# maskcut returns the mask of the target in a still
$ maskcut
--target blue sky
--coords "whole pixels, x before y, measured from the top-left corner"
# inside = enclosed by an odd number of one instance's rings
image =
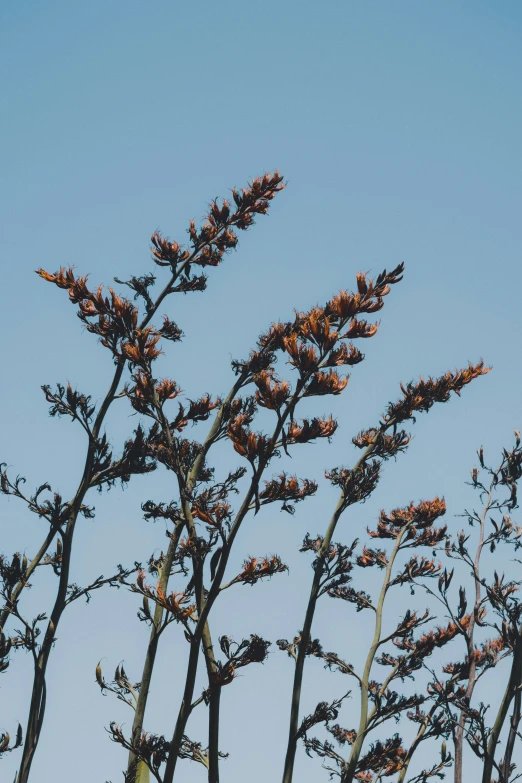
[[[0,457],[36,485],[48,480],[66,495],[76,486],[81,468],[81,436],[70,424],[49,419],[39,384],[69,380],[97,398],[105,388],[112,368],[108,356],[81,327],[63,293],[46,286],[32,271],[40,265],[51,271],[71,263],[97,283],[150,270],[148,239],[155,228],[183,242],[189,218],[200,219],[209,200],[267,170],[282,169],[289,186],[212,277],[207,293],[171,303],[169,313],[186,331],[185,342],[162,359],[162,369],[191,394],[227,392],[231,379],[229,357],[244,357],[269,322],[327,300],[338,289],[352,287],[357,270],[375,272],[406,262],[406,277],[385,302],[379,335],[365,347],[368,360],[354,370],[348,391],[328,406],[340,420],[339,434],[330,448],[317,445],[295,460],[294,470],[320,477],[324,468],[352,460],[351,436],[376,420],[387,401],[397,396],[398,382],[455,368],[483,357],[494,369],[451,403],[418,420],[410,453],[389,467],[375,498],[346,521],[346,538],[360,534],[380,509],[444,493],[451,519],[473,500],[465,482],[479,445],[495,455],[522,423],[520,350],[522,106],[520,95],[522,6],[514,1],[370,2],[179,2],[122,0],[3,4],[0,13],[2,91],[0,229],[3,280],[0,294],[3,364]],[[111,668],[122,659],[137,678],[146,629],[135,620],[136,600],[119,592],[94,599],[64,619],[52,664],[48,717],[32,776],[45,781],[53,764],[53,781],[120,780],[123,755],[102,732],[111,719],[131,723],[120,704],[102,698],[93,683],[95,663],[104,655]],[[217,633],[264,633],[273,640],[298,631],[310,571],[297,549],[306,531],[323,530],[334,496],[326,486],[320,496],[291,519],[266,511],[238,539],[236,558],[277,549],[291,563],[292,574],[250,591],[240,589],[218,613]],[[233,751],[222,772],[227,781],[278,779],[290,684],[290,663],[276,651],[260,673],[251,669],[226,692],[225,750]],[[161,473],[95,500],[98,514],[79,533],[73,573],[78,582],[109,572],[116,562],[142,560],[164,545],[163,530],[141,520],[140,504],[145,498],[170,499],[169,478]],[[169,733],[178,701],[177,677],[186,649],[173,632],[161,655],[149,729]],[[35,549],[42,527],[13,501],[1,501],[2,550]],[[1,728],[25,716],[30,661],[19,653],[3,682]],[[319,630],[334,637],[340,651],[353,648],[353,616],[325,607]],[[337,692],[320,668],[310,668],[308,708]],[[122,407],[108,428],[117,446],[135,422]],[[299,758],[298,779],[308,782],[322,775],[316,763]],[[267,695],[248,725],[241,712],[247,699],[260,699],[255,687]],[[266,733],[266,766],[249,766],[261,732]],[[42,607],[53,582],[44,580],[31,593],[32,606]],[[247,628],[240,614],[250,601],[259,626]],[[11,780],[17,764],[14,754],[1,762]],[[202,771],[186,764],[186,783],[201,779]],[[160,696],[171,687],[173,695],[169,704]]]

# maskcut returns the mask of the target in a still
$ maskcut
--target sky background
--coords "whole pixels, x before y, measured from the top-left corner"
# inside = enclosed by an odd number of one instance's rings
[[[303,449],[286,468],[320,480],[324,469],[354,460],[350,437],[375,422],[387,403],[398,396],[400,382],[461,367],[482,357],[494,370],[465,390],[462,397],[419,418],[410,452],[388,465],[373,500],[346,515],[338,535],[347,543],[375,522],[377,511],[443,493],[452,531],[463,523],[454,517],[475,501],[466,481],[481,443],[494,461],[522,423],[520,350],[522,102],[522,5],[514,0],[417,2],[266,0],[262,3],[95,0],[89,3],[5,1],[0,10],[0,69],[2,84],[0,230],[2,273],[0,304],[3,364],[0,457],[33,488],[47,480],[67,498],[81,476],[84,441],[72,424],[48,418],[40,384],[68,381],[99,400],[111,378],[111,358],[82,327],[64,293],[40,281],[32,270],[73,264],[95,284],[150,271],[149,238],[155,228],[183,242],[189,219],[203,217],[208,200],[278,167],[289,185],[219,269],[211,270],[208,292],[169,302],[168,313],[185,331],[185,341],[160,360],[161,372],[176,379],[188,395],[226,393],[231,384],[230,358],[246,357],[258,334],[273,321],[325,301],[339,289],[352,287],[358,270],[376,273],[405,261],[405,279],[386,300],[378,336],[363,346],[368,360],[354,369],[348,391],[308,410],[332,411],[341,423],[334,442]],[[101,697],[93,672],[101,657],[108,677],[120,660],[136,681],[148,630],[136,620],[137,598],[122,590],[95,593],[90,604],[75,604],[63,619],[49,669],[48,713],[32,774],[33,781],[120,781],[125,756],[102,729],[113,719],[131,727],[130,711],[111,697]],[[237,585],[215,610],[214,635],[292,637],[300,628],[311,574],[308,557],[297,552],[305,533],[323,531],[336,496],[323,481],[319,495],[290,517],[271,507],[247,523],[236,543],[231,573],[246,555],[278,551],[292,571],[252,590]],[[225,783],[280,779],[292,676],[291,661],[274,646],[265,667],[251,667],[223,693],[223,750],[232,752],[221,773]],[[140,502],[173,498],[171,479],[161,471],[94,499],[96,520],[81,522],[75,545],[73,579],[81,584],[166,547],[163,526],[142,521]],[[173,627],[161,649],[146,728],[171,736],[187,645]],[[369,628],[365,617],[325,600],[315,631],[325,645],[357,664]],[[0,729],[14,730],[16,719],[24,722],[30,689],[30,657],[18,652],[1,683]],[[14,500],[1,499],[2,552],[35,551],[44,526]],[[307,667],[303,713],[347,690],[346,683],[313,660]],[[122,402],[107,429],[116,450],[137,422]],[[25,606],[35,614],[46,607],[54,584],[52,575],[38,576]],[[308,783],[328,776],[300,751],[295,779]],[[20,757],[15,752],[2,760],[1,780],[12,781]],[[184,782],[204,780],[204,769],[183,761]],[[204,711],[188,725],[191,738],[204,740]],[[356,693],[339,718],[343,726],[355,724]],[[220,472],[239,464],[229,450],[218,458]],[[399,592],[401,612],[415,600]],[[499,554],[496,568],[513,567]]]

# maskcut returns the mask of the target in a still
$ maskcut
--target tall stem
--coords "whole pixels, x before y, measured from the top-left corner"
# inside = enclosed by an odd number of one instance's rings
[[[369,697],[368,688],[372,666],[381,641],[382,624],[384,604],[395,559],[399,551],[402,538],[408,529],[409,525],[404,525],[397,537],[386,567],[385,574],[376,609],[375,618],[374,633],[365,664],[364,670],[360,682],[361,693],[360,716],[360,722],[356,740],[353,744],[347,767],[341,777],[341,783],[352,783],[368,728],[369,722],[368,708],[369,704]]]
[[[9,600],[5,605],[0,614],[0,631],[2,630],[11,613],[11,609],[15,607],[17,601],[22,591],[27,584],[28,580],[39,565],[44,557],[57,532],[57,527],[52,526],[50,529],[43,543],[37,553],[28,565],[24,573],[24,578],[17,583],[12,591]]]
[[[125,366],[125,361],[121,356],[117,362],[112,382],[96,416],[88,447],[82,478],[75,496],[70,505],[70,513],[66,529],[63,535],[63,546],[60,576],[57,594],[36,664],[22,759],[16,783],[27,783],[33,759],[39,740],[45,712],[46,698],[46,684],[45,675],[57,628],[66,605],[67,589],[69,582],[73,538],[78,515],[92,478],[95,448],[107,413],[116,396]],[[169,282],[140,324],[140,328],[144,328],[150,321],[175,279],[174,274]],[[33,572],[43,555],[44,547],[48,545],[54,536],[49,532],[36,558],[32,562]],[[18,584],[15,589],[20,593],[22,587]]]
[[[21,766],[17,778],[17,783],[27,783],[32,762],[39,739],[45,711],[46,689],[45,674],[57,627],[66,604],[73,536],[80,508],[91,483],[95,449],[106,414],[116,395],[125,365],[125,359],[120,356],[117,360],[116,368],[110,388],[97,414],[89,442],[82,479],[74,499],[71,504],[71,509],[65,533],[63,535],[63,547],[60,580],[57,594],[35,668],[33,688]],[[172,291],[172,287],[177,279],[189,266],[192,260],[209,242],[205,241],[192,251],[189,257],[178,266],[139,324],[138,329],[144,329],[151,321],[163,301]],[[54,529],[47,537],[37,556],[30,565],[33,571],[41,560],[56,531]],[[25,584],[26,580],[21,580],[12,591],[16,601]],[[148,656],[148,665],[153,664],[155,650],[153,644],[150,650],[152,657]],[[2,627],[6,617],[7,606],[2,613]]]
[[[122,375],[124,367],[124,360],[119,360],[111,385],[96,418],[93,429],[93,436],[90,440],[83,473],[77,493],[71,504],[71,511],[63,539],[62,561],[58,589],[55,601],[36,663],[30,707],[21,764],[16,783],[27,783],[32,763],[39,739],[45,713],[46,695],[46,670],[57,628],[66,605],[67,591],[70,572],[73,536],[79,512],[85,496],[89,488],[92,475],[96,442],[108,410],[115,397]]]
[[[430,722],[437,709],[437,705],[435,703],[431,708],[425,719],[420,726],[416,736],[409,749],[405,760],[397,779],[397,783],[404,783],[410,762],[419,745],[423,739]]]
[[[184,694],[180,708],[172,740],[164,776],[164,783],[172,783],[177,762],[178,755],[187,720],[190,714],[198,663],[197,658],[193,658],[193,650],[204,637],[208,630],[208,617],[214,603],[220,591],[231,549],[242,523],[249,511],[263,473],[269,460],[267,456],[260,460],[254,472],[248,489],[231,527],[227,538],[224,542],[215,575],[199,615],[197,624],[192,636],[192,644],[186,678]],[[296,403],[291,401],[288,405],[283,415],[279,417],[277,425],[271,438],[271,449],[268,449],[268,455],[275,446],[285,423]],[[212,747],[212,757],[217,761],[217,745]],[[213,728],[211,733],[215,739],[217,730]],[[211,648],[204,643],[204,651]],[[206,658],[208,670],[211,661]]]
[[[222,686],[219,684],[214,684],[210,686],[209,703],[209,770],[208,779],[209,783],[219,783],[219,730],[220,708],[220,702]]]
[[[469,665],[469,673],[466,691],[466,703],[470,704],[476,683],[476,671],[474,635],[475,626],[482,599],[482,588],[480,580],[480,563],[485,537],[485,525],[491,502],[494,485],[493,482],[490,486],[488,497],[483,509],[480,523],[479,540],[473,565],[473,576],[475,584],[475,594],[474,609],[466,632],[467,654]],[[465,711],[461,710],[454,738],[455,753],[454,770],[454,783],[463,783],[463,762],[464,734],[466,719]]]
[[[344,508],[344,497],[341,495],[329,525],[330,535],[326,537],[316,559],[314,574],[312,585],[299,645],[297,659],[295,668],[291,702],[291,708],[288,743],[283,776],[283,783],[288,783],[292,780],[297,744],[297,734],[299,726],[299,714],[302,684],[306,654],[311,635],[311,630],[318,598],[325,560],[333,533]]]
[[[338,522],[346,506],[346,499],[342,492],[329,524],[321,547],[317,555],[313,579],[298,650],[292,692],[289,732],[282,783],[291,783],[292,779],[298,740],[299,713],[306,652],[311,636],[311,631],[323,573],[325,560]],[[354,471],[358,470],[371,455],[376,447],[372,442],[365,450],[353,469]],[[381,433],[394,424],[391,420],[386,427],[381,427]]]
[[[488,740],[487,751],[485,757],[483,770],[482,783],[491,783],[494,765],[495,753],[499,742],[500,736],[507,717],[510,705],[516,695],[520,698],[520,689],[522,686],[522,624],[518,631],[517,643],[515,648],[509,680],[493,726]],[[507,743],[509,744],[513,727],[513,720]],[[505,762],[509,754],[509,761],[511,757],[506,748]],[[516,712],[517,705],[515,705],[514,716]],[[518,707],[520,718],[520,703]],[[513,737],[513,745],[516,738],[517,737]]]
[[[139,737],[142,731],[144,718],[148,699],[159,639],[159,630],[163,617],[163,610],[161,606],[156,605],[152,627],[145,657],[141,681],[141,685],[132,728],[132,737],[134,741]],[[201,450],[187,478],[186,487],[187,492],[191,492],[198,479],[209,450],[219,434],[223,421],[224,413],[241,388],[243,381],[241,376],[230,391],[215,417]],[[186,517],[177,527],[171,538],[162,569],[158,585],[164,593],[167,589],[172,565],[182,531],[186,521]],[[127,776],[130,783],[134,783],[132,776],[136,777],[136,757],[131,750],[128,760]],[[197,667],[197,663],[189,667],[194,673],[194,681]],[[172,439],[169,432],[170,446],[173,447]]]
[[[518,728],[521,718],[521,693],[520,684],[516,687],[514,698],[513,711],[510,722],[510,728],[501,770],[501,783],[509,783],[511,768],[512,757],[518,732]]]
[[[145,713],[161,630],[161,625],[163,618],[163,609],[160,605],[156,604],[149,640],[145,656],[138,698],[132,728],[132,739],[135,743],[141,735]],[[172,535],[161,571],[158,586],[164,593],[166,590],[174,557],[183,527],[179,522]],[[130,783],[136,767],[136,757],[131,750],[129,754],[127,776]]]

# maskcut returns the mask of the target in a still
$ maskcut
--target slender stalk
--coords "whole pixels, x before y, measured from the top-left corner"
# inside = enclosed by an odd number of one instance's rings
[[[149,693],[159,639],[159,630],[163,616],[162,606],[156,605],[153,624],[145,657],[140,690],[132,728],[132,737],[134,741],[141,735]],[[186,481],[186,491],[190,494],[197,481],[209,450],[219,435],[223,422],[224,413],[241,388],[244,380],[241,375],[230,391],[215,417],[204,443],[200,453],[197,457]],[[164,593],[167,589],[172,565],[182,531],[186,523],[186,518],[177,527],[170,541],[161,573],[158,585]],[[130,783],[134,783],[132,777],[136,769],[135,757],[131,750],[129,754],[127,774]],[[197,662],[194,668],[194,676],[197,669]],[[191,694],[189,704],[193,703]]]
[[[52,526],[43,543],[34,558],[28,565],[23,577],[15,586],[12,591],[10,606],[14,605],[34,571],[40,564],[55,536],[59,528]],[[110,405],[114,399],[123,371],[124,363],[119,359],[110,389],[114,388],[114,393],[111,397],[107,396],[98,414],[90,441],[90,445],[86,460],[90,459],[91,455],[92,440],[98,436],[104,419]],[[173,284],[191,259],[182,265],[178,272],[173,275],[139,325],[139,329],[145,328],[157,311],[161,303],[169,293]],[[0,615],[0,630],[3,628],[10,614],[10,607],[6,604]],[[82,482],[85,477],[85,470]],[[79,488],[76,498],[78,498]]]
[[[157,651],[163,617],[163,609],[160,605],[156,604],[149,640],[145,656],[138,698],[136,704],[132,729],[132,739],[135,743],[141,734],[143,723]],[[182,523],[178,523],[172,535],[161,571],[158,586],[162,591],[166,590],[174,557],[183,527]],[[136,768],[136,757],[131,750],[129,754],[127,775],[130,783],[132,771]]]
[[[521,692],[519,684],[515,691],[513,711],[510,722],[510,728],[504,758],[501,767],[501,779],[502,783],[509,783],[509,779],[511,770],[511,763],[514,747],[518,732],[518,728],[521,718]]]
[[[289,783],[292,779],[297,741],[301,692],[306,652],[311,635],[311,630],[323,572],[324,563],[335,527],[344,509],[344,498],[342,493],[328,527],[332,534],[326,536],[322,546],[317,556],[312,585],[297,655],[292,694],[289,736],[283,778],[283,783]]]
[[[467,654],[469,665],[469,672],[465,698],[467,704],[470,704],[476,683],[476,671],[474,635],[475,626],[482,599],[482,586],[480,580],[480,562],[485,540],[485,525],[491,502],[494,485],[492,481],[489,491],[487,500],[484,505],[480,523],[479,540],[473,565],[473,575],[475,583],[475,594],[474,609],[466,632]],[[454,783],[463,783],[463,755],[466,715],[465,711],[461,710],[454,737],[455,754],[454,769]]]
[[[19,581],[15,586],[8,601],[0,614],[0,631],[2,630],[12,612],[11,611],[15,606],[22,591],[27,584],[29,579],[44,557],[56,534],[58,529],[57,527],[51,527],[43,543],[35,556],[26,568],[24,575],[24,579]]]
[[[90,441],[82,478],[77,493],[71,504],[71,511],[63,537],[62,561],[57,594],[37,660],[22,759],[16,783],[27,783],[32,763],[39,739],[45,712],[46,698],[46,687],[45,674],[57,628],[66,605],[67,589],[69,582],[73,536],[79,512],[85,496],[89,488],[93,469],[95,445],[108,410],[116,395],[124,367],[124,360],[119,360],[111,385],[97,415],[93,429],[93,436]]]
[[[61,569],[57,594],[36,664],[22,759],[16,783],[27,783],[32,763],[39,739],[45,713],[46,699],[46,684],[45,675],[57,628],[66,605],[67,589],[69,582],[73,536],[80,509],[92,479],[95,449],[107,413],[116,396],[125,366],[125,361],[121,356],[117,362],[112,382],[96,416],[89,442],[82,478],[75,496],[70,505],[71,510],[66,528],[63,534],[63,545]],[[170,290],[180,271],[172,275],[170,280],[140,323],[139,329],[145,328]],[[45,541],[46,548],[54,536],[49,539],[50,532]],[[43,557],[43,545],[37,556]]]
[[[178,715],[164,774],[164,783],[172,783],[178,758],[179,750],[188,718],[190,714],[198,663],[197,658],[193,656],[193,651],[202,639],[208,627],[207,622],[210,611],[220,591],[231,549],[244,519],[249,512],[263,473],[269,460],[268,456],[260,460],[257,468],[254,472],[248,489],[232,525],[228,536],[222,547],[221,555],[216,569],[216,573],[203,606],[198,615],[198,621],[193,633],[191,652],[187,671],[184,694]],[[271,438],[271,446],[268,450],[269,456],[278,441],[287,418],[294,409],[299,394],[301,390],[301,385],[296,391],[284,412],[279,418],[277,425]],[[213,746],[212,755],[217,765],[217,746]],[[216,727],[211,730],[212,737],[216,737]]]
[[[179,752],[187,721],[192,709],[192,704],[197,670],[199,655],[199,640],[192,639],[191,644],[184,691],[182,701],[180,706],[164,774],[164,783],[171,782],[173,779]]]
[[[433,705],[422,724],[420,726],[416,736],[409,749],[402,768],[397,779],[397,783],[404,783],[410,762],[419,745],[422,741],[431,719],[435,713],[438,705]]]
[[[215,684],[210,687],[209,702],[209,770],[208,779],[209,783],[219,783],[219,729],[220,707],[220,702],[222,686],[219,684]]]
[[[509,680],[493,726],[488,740],[487,751],[485,757],[483,770],[482,783],[491,783],[493,771],[495,754],[499,741],[501,732],[505,723],[511,703],[516,695],[520,700],[520,689],[522,685],[522,625],[518,633],[517,643],[514,654]],[[511,739],[511,735],[514,727],[513,717],[512,719],[508,744]],[[506,747],[505,762],[508,757],[510,763],[511,755]],[[518,704],[518,714],[520,719],[520,701]],[[516,715],[517,709],[517,704],[515,704],[514,716]],[[514,746],[515,736],[512,741]]]
[[[405,525],[397,536],[394,546],[389,558],[375,613],[374,636],[368,654],[360,683],[361,691],[360,722],[356,740],[353,744],[347,767],[341,777],[341,783],[352,783],[368,729],[369,719],[369,699],[368,688],[372,666],[378,649],[381,643],[382,622],[384,605],[394,563],[400,548],[401,541],[410,525]]]
[[[325,560],[338,522],[346,506],[346,498],[342,492],[329,524],[321,547],[317,555],[312,585],[305,616],[298,652],[295,670],[291,701],[291,710],[288,741],[282,783],[291,783],[293,776],[293,772],[297,747],[297,735],[299,723],[299,711],[306,652],[311,636],[311,630],[324,569]],[[358,470],[372,454],[376,445],[372,443],[367,447],[354,467],[354,471]],[[393,424],[393,420],[385,427],[381,427],[381,434]]]
[[[198,618],[198,622],[192,636],[184,693],[178,714],[164,775],[164,783],[172,783],[176,767],[179,751],[187,722],[192,708],[192,703],[198,664],[199,645],[207,627],[207,618],[213,603],[219,592],[219,588],[223,578],[231,546],[241,523],[248,512],[251,501],[255,493],[255,475],[232,527],[228,539],[224,544],[215,577]]]

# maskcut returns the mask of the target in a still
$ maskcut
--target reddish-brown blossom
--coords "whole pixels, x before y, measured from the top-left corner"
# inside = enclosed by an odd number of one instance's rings
[[[277,478],[265,482],[265,489],[259,492],[259,498],[266,503],[270,502],[279,501],[286,503],[290,501],[297,503],[312,495],[316,492],[318,487],[317,483],[308,479],[300,480],[293,476],[289,476],[285,473],[281,473]]]
[[[308,313],[297,314],[296,319],[298,332],[304,339],[313,343],[320,348],[322,353],[329,352],[333,347],[339,338],[338,332],[331,329],[330,320],[323,309],[319,307],[315,307]]]
[[[326,395],[330,394],[337,395],[341,393],[348,384],[349,377],[347,376],[341,379],[336,370],[331,370],[328,372],[315,372],[306,388],[305,396]]]
[[[407,636],[402,636],[398,637],[393,640],[394,645],[401,649],[410,651],[417,656],[425,657],[431,654],[435,648],[439,648],[445,645],[464,629],[468,627],[471,619],[471,615],[465,615],[459,620],[459,624],[451,620],[446,626],[438,627],[422,635],[419,639],[415,641]]]
[[[419,558],[414,555],[405,565],[400,573],[395,576],[389,583],[389,587],[399,584],[410,583],[417,579],[423,578],[434,577],[438,575],[442,568],[442,564],[428,559],[424,557]]]
[[[478,364],[474,365],[470,363],[468,368],[454,372],[449,372],[437,379],[429,378],[425,380],[421,377],[418,383],[411,382],[405,386],[401,384],[403,396],[398,402],[389,404],[383,419],[385,423],[392,421],[396,423],[413,418],[415,413],[428,411],[437,402],[447,402],[454,391],[458,396],[464,387],[476,378],[486,374],[491,370],[481,360]]]
[[[194,619],[196,612],[196,606],[190,603],[190,598],[183,592],[173,592],[168,596],[158,585],[155,589],[145,584],[146,571],[141,570],[138,575],[136,585],[132,585],[132,590],[141,594],[145,597],[152,600],[161,606],[171,614],[176,621],[186,622],[189,619]]]
[[[383,550],[376,550],[370,549],[364,546],[361,554],[356,558],[357,565],[364,568],[367,567],[371,567],[376,565],[380,568],[384,568],[388,563],[388,558],[386,552]]]
[[[352,443],[357,447],[365,450],[371,446],[373,455],[387,459],[395,456],[399,453],[405,451],[411,440],[411,435],[405,431],[401,430],[390,435],[383,429],[372,428],[367,430],[362,431],[352,439]]]
[[[353,366],[363,361],[364,356],[356,347],[351,344],[342,343],[342,344],[332,350],[325,361],[323,362],[323,366],[339,366],[348,365]]]
[[[76,278],[71,267],[67,270],[61,268],[58,273],[51,274],[42,269],[36,271],[44,279],[55,284],[60,288],[68,290],[70,301],[78,305],[80,317],[86,326],[87,330],[98,335],[103,345],[115,352],[118,341],[131,337],[137,325],[138,313],[137,308],[128,300],[117,295],[112,288],[108,288],[110,297],[103,296],[103,287],[99,286],[95,292],[91,291],[87,286],[87,276]],[[97,318],[96,322],[90,320]]]
[[[290,357],[289,363],[298,369],[302,376],[317,370],[319,363],[319,357],[317,353],[316,348],[298,340],[297,334],[293,334],[289,337],[283,338],[284,347]]]
[[[286,436],[288,441],[292,443],[306,443],[318,438],[329,438],[333,436],[338,426],[336,421],[331,416],[327,419],[321,418],[305,419],[299,424],[295,420],[288,426]]]
[[[279,410],[290,396],[291,392],[290,384],[287,381],[277,382],[265,369],[254,377],[254,381],[257,387],[255,397],[258,404],[263,407],[273,410]]]
[[[207,394],[197,401],[189,400],[189,406],[187,411],[181,403],[179,405],[179,411],[176,417],[170,426],[174,430],[181,432],[187,425],[190,421],[194,423],[207,420],[211,412],[222,404],[219,398],[213,401]]]
[[[509,647],[507,641],[503,636],[485,641],[480,648],[475,648],[473,658],[476,669],[490,668],[494,667],[498,663],[500,654]],[[442,667],[445,673],[451,674],[453,679],[457,680],[468,679],[470,671],[470,661],[468,656],[462,663],[451,663]]]
[[[352,319],[346,332],[342,336],[343,339],[353,339],[368,338],[372,337],[377,333],[379,326],[377,323],[371,324],[364,320]]]
[[[383,510],[380,514],[377,529],[373,531],[368,530],[369,535],[373,538],[396,538],[404,528],[408,526],[408,531],[404,540],[416,541],[420,546],[423,542],[422,538],[417,539],[417,532],[431,528],[434,522],[446,512],[445,500],[437,497],[432,500],[422,501],[416,505],[412,502],[405,508],[395,509],[388,514]],[[430,540],[427,535],[426,540]]]
[[[330,480],[333,485],[340,487],[344,495],[345,504],[349,505],[360,502],[364,502],[371,494],[377,486],[379,480],[381,463],[377,460],[373,460],[370,462],[363,462],[353,470],[341,467],[333,469],[325,473],[325,477]]]
[[[239,415],[230,421],[227,428],[227,435],[233,443],[236,452],[245,457],[251,462],[260,457],[265,457],[269,456],[271,445],[271,440],[269,436],[258,433],[251,432],[248,427],[243,426],[243,416]]]
[[[239,582],[252,585],[262,578],[270,577],[277,573],[286,572],[288,568],[277,555],[272,555],[261,558],[249,557],[244,561],[242,570],[227,586]]]
[[[224,522],[229,519],[231,511],[230,503],[219,501],[213,504],[207,504],[201,495],[194,503],[191,510],[193,517],[199,519],[211,527],[221,528]]]

